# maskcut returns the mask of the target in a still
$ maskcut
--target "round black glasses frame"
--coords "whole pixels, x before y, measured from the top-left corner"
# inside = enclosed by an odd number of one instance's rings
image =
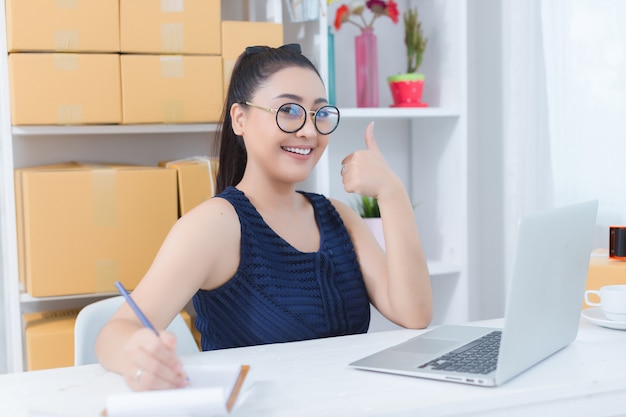
[[[306,123],[306,115],[311,115],[316,131],[322,135],[328,135],[335,131],[339,124],[340,116],[339,110],[336,106],[330,105],[325,105],[317,110],[313,111],[306,110],[303,106],[297,103],[288,103],[282,104],[279,108],[275,109],[262,106],[246,101],[247,102],[240,103],[270,112],[275,113],[276,117],[276,123],[280,130],[286,133],[294,133],[302,129]],[[291,130],[284,129],[281,125],[278,119],[282,109],[288,106],[298,106],[304,113],[305,117],[302,118],[302,122],[298,128]],[[337,114],[337,120],[335,125],[329,132],[324,132],[319,129],[317,121],[318,114],[326,109],[329,109]]]

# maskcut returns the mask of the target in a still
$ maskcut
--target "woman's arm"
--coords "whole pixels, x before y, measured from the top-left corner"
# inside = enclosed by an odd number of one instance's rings
[[[200,288],[209,289],[216,288],[231,277],[238,264],[240,235],[238,218],[231,205],[222,199],[215,198],[200,205],[177,221],[164,241],[150,268],[132,293],[132,297],[157,330],[166,329],[169,324]],[[172,388],[186,385],[185,378],[180,361],[176,355],[176,341],[172,334],[162,330],[158,336],[144,327],[126,302],[113,316],[98,336],[96,344],[96,354],[101,364],[107,369],[124,375],[129,386],[136,390]]]
[[[366,149],[355,152],[342,161],[342,174],[345,191],[356,193],[377,198],[380,209],[385,241],[386,251],[382,250],[359,215],[343,203],[334,202],[352,237],[368,292],[373,304],[385,317],[402,326],[412,328],[422,328],[427,326],[432,318],[432,293],[429,274],[411,202],[403,183],[390,168],[376,145],[373,134],[373,123],[367,127],[365,137]]]

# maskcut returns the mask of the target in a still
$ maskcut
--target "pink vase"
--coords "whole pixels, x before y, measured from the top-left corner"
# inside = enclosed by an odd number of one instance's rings
[[[377,57],[377,39],[372,28],[363,28],[360,35],[355,37],[356,78],[357,103],[357,107],[379,107],[378,64]]]
[[[364,220],[368,226],[374,236],[381,247],[384,251],[386,249],[383,230],[382,223],[382,218],[364,218]]]

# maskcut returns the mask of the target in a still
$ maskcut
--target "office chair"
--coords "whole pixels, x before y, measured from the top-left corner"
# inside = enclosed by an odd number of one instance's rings
[[[124,299],[121,295],[90,303],[82,309],[77,316],[74,331],[74,366],[98,363],[95,353],[95,345],[96,339],[100,331],[113,314],[124,303]],[[180,355],[199,352],[198,346],[189,328],[179,313],[174,319],[167,329],[175,335],[177,340],[177,353]]]

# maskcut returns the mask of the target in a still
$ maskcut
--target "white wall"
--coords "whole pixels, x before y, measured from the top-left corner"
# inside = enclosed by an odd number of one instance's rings
[[[7,331],[4,320],[0,320],[0,374],[3,374],[7,372],[7,359],[8,353],[6,347],[6,337]],[[5,304],[4,285],[0,285],[0,311],[5,311],[4,304]],[[0,282],[2,282],[2,270],[0,267]],[[0,250],[0,266],[2,263],[2,253]],[[0,235],[2,232],[2,228],[0,224]]]
[[[503,34],[501,2],[488,0],[472,0],[468,5],[469,30],[468,65],[468,128],[470,161],[469,172],[469,228],[469,307],[470,319],[482,319],[504,316],[505,286],[503,200],[504,202],[503,129],[502,71],[503,62],[502,45]]]

